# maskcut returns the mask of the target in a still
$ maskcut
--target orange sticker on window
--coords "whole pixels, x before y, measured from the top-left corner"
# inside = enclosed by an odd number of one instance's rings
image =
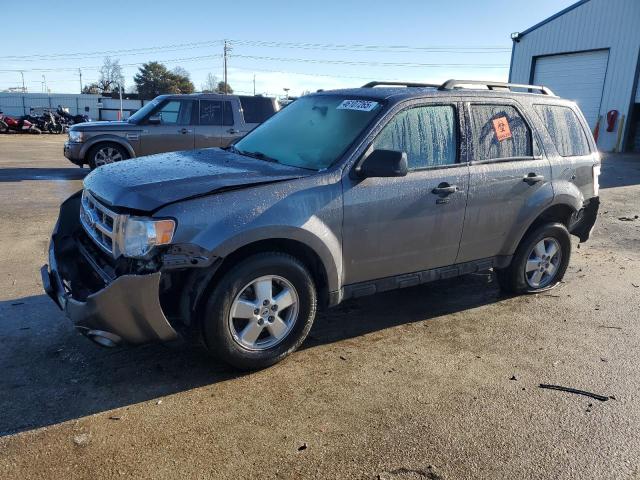
[[[511,138],[512,136],[510,128],[508,121],[506,117],[499,117],[493,120],[493,126],[496,134],[496,138],[500,141]]]

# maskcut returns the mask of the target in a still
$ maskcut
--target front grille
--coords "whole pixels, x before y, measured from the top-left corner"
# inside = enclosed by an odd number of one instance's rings
[[[110,255],[115,256],[114,252],[117,247],[116,241],[118,236],[121,223],[121,216],[112,211],[96,200],[87,190],[83,190],[80,214],[80,220],[82,225],[87,233],[96,244],[104,251]]]

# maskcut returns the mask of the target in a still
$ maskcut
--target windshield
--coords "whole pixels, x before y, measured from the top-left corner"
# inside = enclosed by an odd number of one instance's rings
[[[132,123],[137,123],[141,120],[154,108],[158,105],[163,98],[158,97],[146,104],[129,117],[128,121]]]
[[[240,153],[296,167],[318,170],[326,169],[339,158],[378,113],[381,107],[380,103],[375,101],[350,99],[345,97],[319,95],[303,97],[295,101],[261,125],[235,144],[235,149]]]

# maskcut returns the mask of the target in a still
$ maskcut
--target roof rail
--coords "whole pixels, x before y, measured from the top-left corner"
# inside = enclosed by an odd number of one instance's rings
[[[451,79],[446,81],[437,88],[440,90],[450,90],[456,88],[462,88],[463,85],[471,85],[486,86],[489,90],[519,88],[531,90],[537,90],[546,95],[555,96],[552,90],[547,87],[543,86],[522,84],[499,82],[472,80],[461,80]]]
[[[378,86],[393,86],[416,87],[439,87],[439,84],[424,83],[406,82],[401,82],[391,81],[387,82],[381,81],[372,81],[362,86],[361,88],[372,88]]]

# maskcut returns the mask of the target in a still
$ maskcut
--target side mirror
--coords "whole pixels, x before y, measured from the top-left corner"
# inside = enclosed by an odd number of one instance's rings
[[[151,116],[147,119],[147,123],[151,125],[157,125],[161,124],[161,117],[159,116],[153,115],[155,116]]]
[[[407,156],[405,152],[390,150],[386,150],[376,149],[367,156],[362,162],[359,168],[359,174],[361,178],[374,177],[402,177],[407,175],[408,171],[408,167]]]

